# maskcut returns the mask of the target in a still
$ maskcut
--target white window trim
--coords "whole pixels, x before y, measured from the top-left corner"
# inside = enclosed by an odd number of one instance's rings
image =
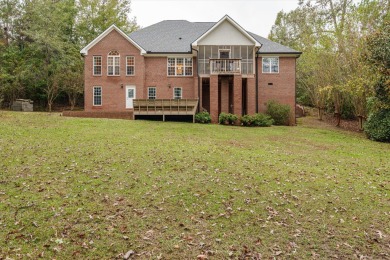
[[[193,75],[194,70],[193,61],[193,57],[184,57],[184,56],[182,57],[167,57],[167,76],[170,77],[192,77]],[[178,75],[176,74],[177,70],[176,67],[178,58],[180,59],[181,58],[183,59],[183,69],[184,75]],[[169,75],[169,72],[168,59],[171,59],[169,58],[175,59],[175,63],[174,67],[175,69],[175,75]],[[185,75],[186,68],[185,59],[187,59],[190,58],[191,60],[191,66],[192,70],[191,71],[191,75]]]
[[[109,77],[115,76],[120,76],[120,55],[108,55],[107,58],[107,76],[111,76]],[[109,63],[108,61],[110,57],[113,57],[113,73],[114,73],[113,75],[109,75]],[[119,70],[117,75],[115,73],[115,58],[118,58],[119,60]]]
[[[93,106],[102,106],[103,101],[102,96],[103,96],[102,93],[102,87],[100,86],[94,86],[93,89]],[[101,101],[100,105],[96,105],[95,102],[95,90],[96,88],[100,88],[100,93]]]
[[[155,87],[148,87],[148,95],[148,99],[150,99],[150,95],[149,94],[150,94],[149,90],[151,89],[155,89],[155,95],[154,99],[157,99],[157,88]]]
[[[128,55],[127,57],[126,55],[126,76],[135,76],[135,56]],[[132,57],[134,62],[134,65],[131,65],[134,67],[133,72],[133,74],[129,74],[127,73],[128,71],[128,67],[132,67],[130,66],[128,66],[127,61],[128,57]]]
[[[218,58],[221,59],[220,55],[222,51],[223,52],[229,52],[229,58],[227,59],[231,59],[231,49],[219,49],[218,52]]]
[[[180,89],[180,99],[184,98],[183,97],[183,92],[182,87],[174,87],[173,90],[173,99],[177,99],[175,97],[175,89]]]
[[[93,76],[102,76],[102,56],[100,55],[97,55],[93,56]],[[100,59],[101,65],[95,65],[95,57],[100,57]],[[95,67],[97,67],[100,66],[100,74],[95,74]]]
[[[262,57],[262,63],[261,65],[262,69],[262,73],[267,74],[279,74],[280,72],[280,58],[277,56],[264,56],[266,57]],[[264,65],[263,67],[264,59],[266,58],[270,59],[271,58],[277,58],[278,60],[278,72],[272,72],[272,70],[271,61],[270,64],[269,71],[264,71]]]

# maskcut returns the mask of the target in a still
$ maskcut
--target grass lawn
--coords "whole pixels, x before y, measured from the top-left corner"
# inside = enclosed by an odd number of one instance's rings
[[[57,114],[8,112],[0,111],[0,258],[24,259],[41,257],[47,259],[119,259],[130,250],[134,250],[133,259],[196,259],[198,255],[207,255],[209,259],[243,258],[320,259],[390,259],[390,144],[369,141],[362,135],[328,127],[311,118],[302,119],[297,127],[248,128],[184,123],[68,118],[62,117]]]

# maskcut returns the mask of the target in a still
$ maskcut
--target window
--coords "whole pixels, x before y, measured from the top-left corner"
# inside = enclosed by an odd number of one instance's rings
[[[107,63],[108,69],[107,67],[107,72],[109,76],[117,76],[121,74],[119,72],[120,68],[120,59],[119,52],[115,51],[111,51],[108,55],[108,59]]]
[[[230,57],[230,50],[224,50],[220,49],[219,52],[219,58],[222,59],[229,59]]]
[[[126,59],[126,75],[131,76],[135,74],[135,61],[134,56],[127,56]]]
[[[279,58],[277,57],[266,57],[268,58],[263,58],[262,61],[263,67],[262,65],[263,70],[262,68],[263,73],[279,73]]]
[[[149,87],[148,90],[148,99],[156,99],[156,88],[154,87]]]
[[[94,56],[93,59],[93,75],[98,76],[102,75],[102,57],[100,56]]]
[[[93,105],[96,106],[101,106],[102,104],[102,88],[100,87],[94,87],[93,90]]]
[[[192,76],[192,69],[193,65],[192,58],[168,58],[167,62],[169,63],[167,64],[168,70],[168,76]]]
[[[182,88],[178,87],[175,87],[174,89],[174,93],[173,98],[176,99],[181,99],[182,97]]]

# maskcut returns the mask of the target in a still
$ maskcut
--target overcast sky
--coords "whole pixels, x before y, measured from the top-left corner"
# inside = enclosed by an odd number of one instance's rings
[[[218,22],[226,13],[245,29],[261,36],[267,37],[276,18],[277,13],[282,10],[287,11],[295,9],[298,5],[298,0],[132,0],[132,11],[131,16],[136,16],[138,25],[145,27],[164,20],[187,20],[191,22]]]

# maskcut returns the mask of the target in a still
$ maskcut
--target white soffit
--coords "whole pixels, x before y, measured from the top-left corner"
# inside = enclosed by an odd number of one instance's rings
[[[258,47],[262,45],[249,34],[238,24],[232,19],[227,15],[226,15],[216,24],[194,42],[192,43],[193,47],[200,45],[253,45]]]

